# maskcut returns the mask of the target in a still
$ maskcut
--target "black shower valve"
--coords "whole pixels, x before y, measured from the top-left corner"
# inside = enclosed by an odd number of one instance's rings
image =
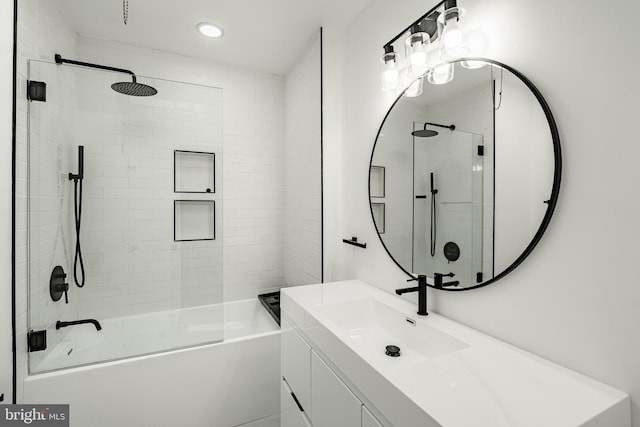
[[[68,303],[68,296],[69,284],[65,280],[67,275],[61,266],[56,266],[53,270],[50,279],[49,287],[51,299],[55,302],[60,300],[63,293],[65,298],[65,303],[69,304]]]

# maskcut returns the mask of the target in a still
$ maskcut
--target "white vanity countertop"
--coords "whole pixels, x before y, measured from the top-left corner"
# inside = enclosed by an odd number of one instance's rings
[[[282,289],[281,305],[285,314],[342,373],[356,387],[396,426],[411,425],[421,414],[411,419],[410,411],[427,413],[425,425],[441,425],[447,427],[491,426],[510,427],[592,426],[621,427],[630,425],[630,406],[628,394],[433,313],[426,317],[416,316],[416,305],[360,281],[353,280]],[[403,317],[392,331],[404,332],[404,328],[416,328],[405,321],[405,316],[418,321],[417,329],[408,330],[409,335],[397,337],[406,350],[400,358],[385,356],[384,348],[375,340],[385,334],[369,335],[357,326],[358,319],[366,318],[367,307],[382,307],[382,311],[375,311],[375,316],[384,317],[384,322],[394,322],[396,317]],[[428,338],[425,342],[434,343],[430,351],[425,345],[412,347],[410,333],[415,331]],[[393,333],[380,339],[393,340]],[[376,343],[374,347],[365,345],[367,340]],[[409,410],[402,400],[410,401]],[[356,326],[348,326],[351,320]]]

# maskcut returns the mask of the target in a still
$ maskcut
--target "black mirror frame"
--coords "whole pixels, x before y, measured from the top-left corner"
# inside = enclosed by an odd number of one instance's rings
[[[554,154],[554,174],[551,195],[547,203],[547,209],[540,225],[531,241],[521,254],[512,264],[497,275],[486,281],[476,285],[463,288],[436,288],[432,284],[427,285],[434,289],[455,292],[472,290],[486,286],[500,280],[515,269],[528,257],[539,242],[548,227],[557,204],[561,183],[562,161],[560,137],[555,119],[548,104],[536,86],[523,74],[511,67],[497,61],[485,58],[474,57],[472,58],[461,58],[450,63],[457,63],[465,60],[474,61],[480,61],[503,68],[518,77],[532,92],[542,108],[548,123],[552,138]],[[368,198],[371,216],[376,232],[381,243],[387,253],[394,262],[404,273],[413,278],[414,276],[401,265],[390,252],[383,240],[374,219],[371,201],[371,183],[368,179]],[[369,169],[370,176],[376,146],[382,129],[389,115],[397,103],[404,95],[405,90],[396,99],[390,107],[381,123],[372,148]]]

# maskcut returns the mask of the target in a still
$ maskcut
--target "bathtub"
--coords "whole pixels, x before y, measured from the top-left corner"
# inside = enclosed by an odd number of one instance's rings
[[[103,330],[98,333],[92,325],[75,326],[49,350],[34,368],[38,370],[57,370],[28,376],[24,385],[23,403],[69,403],[71,427],[153,426],[158,427],[231,427],[277,414],[279,410],[280,342],[279,328],[257,299],[215,305],[112,319],[101,321]],[[177,347],[190,347],[142,356],[123,358],[131,354],[152,353],[160,350],[159,340],[166,344],[169,339]],[[197,339],[215,341],[223,337],[225,341],[195,346]],[[98,358],[112,361],[91,364]],[[86,366],[61,369],[69,364]]]

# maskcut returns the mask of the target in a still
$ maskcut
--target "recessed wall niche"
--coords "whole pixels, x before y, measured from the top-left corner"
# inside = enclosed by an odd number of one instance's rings
[[[186,241],[215,240],[215,201],[199,200],[174,200],[174,241]]]
[[[370,173],[370,196],[373,198],[385,198],[385,167],[381,166],[371,166]]]
[[[380,234],[385,234],[385,203],[371,203],[371,207],[375,221],[377,227]]]
[[[175,150],[174,153],[174,192],[179,193],[215,193],[215,153]]]

